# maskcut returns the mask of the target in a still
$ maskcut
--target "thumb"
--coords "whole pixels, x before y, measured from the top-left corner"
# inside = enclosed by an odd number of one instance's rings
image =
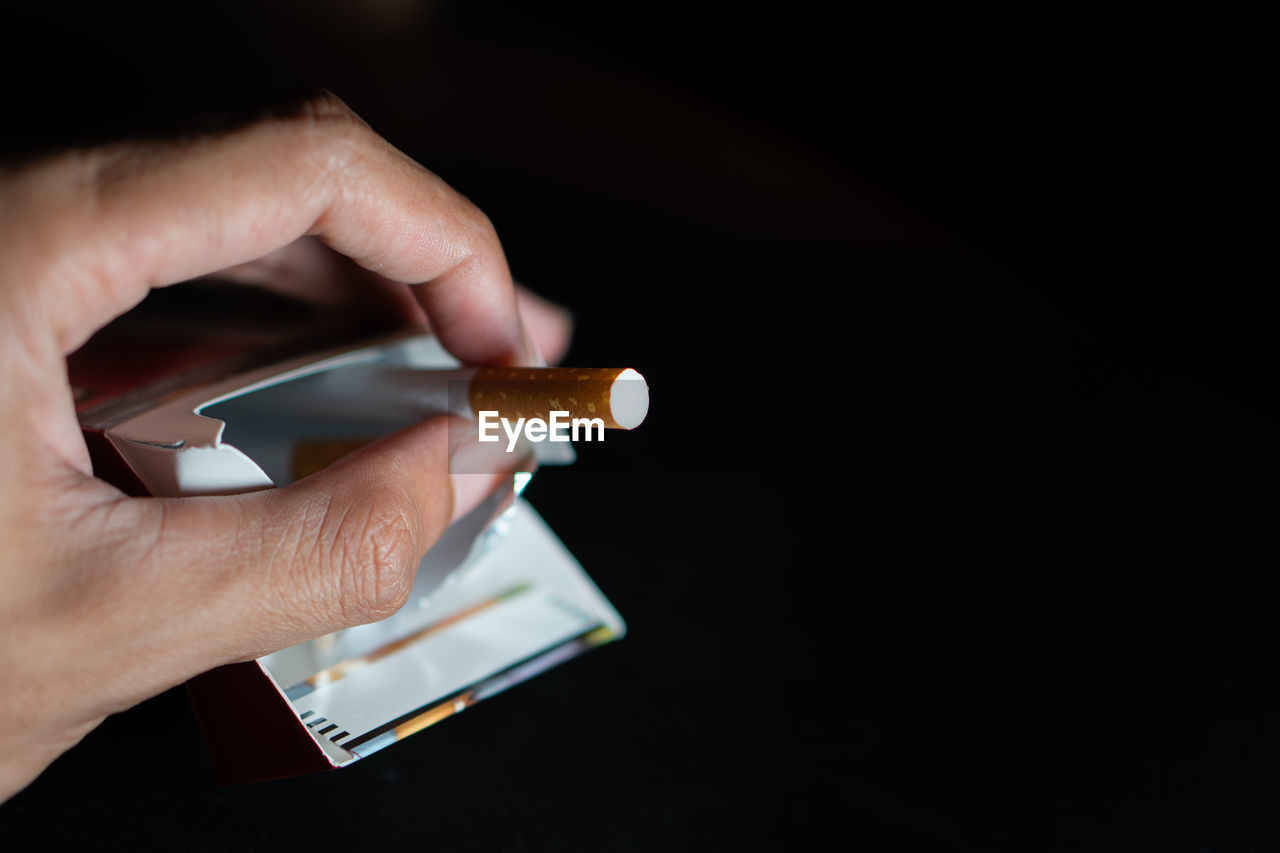
[[[508,476],[515,459],[491,459],[493,475],[450,474],[450,457],[471,449],[456,438],[471,431],[455,430],[451,445],[449,417],[439,417],[396,433],[350,454],[327,468],[288,487],[229,497],[181,499],[169,502],[163,535],[165,560],[177,558],[197,571],[204,594],[198,610],[203,654],[196,671],[231,660],[251,659],[332,631],[385,618],[406,602],[421,558],[452,521],[476,505]]]

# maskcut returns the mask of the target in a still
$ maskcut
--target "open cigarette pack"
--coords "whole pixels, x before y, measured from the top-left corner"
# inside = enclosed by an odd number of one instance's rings
[[[267,779],[345,766],[584,651],[623,635],[622,618],[520,493],[532,474],[526,471],[451,526],[421,562],[409,602],[393,617],[291,647],[251,662],[224,666],[191,680],[187,685],[220,780],[227,783]],[[322,315],[247,288],[190,286],[161,292],[104,330],[68,360],[80,423],[98,475],[131,494],[167,497],[234,493],[289,484],[333,459],[336,453],[423,419],[421,411],[371,399],[380,374],[456,367],[457,362],[423,329],[338,328]],[[566,461],[566,444],[543,444],[544,462]]]

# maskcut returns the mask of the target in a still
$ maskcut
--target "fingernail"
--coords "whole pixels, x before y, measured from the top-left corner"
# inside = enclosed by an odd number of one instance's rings
[[[521,438],[512,449],[508,450],[508,442],[505,436],[496,442],[479,442],[476,424],[456,417],[451,425],[450,475],[453,487],[454,502],[451,523],[467,514],[499,488],[514,489],[514,472],[529,469],[528,458],[530,451],[527,440]]]
[[[465,516],[477,507],[491,494],[502,485],[501,480],[511,481],[511,475],[501,476],[490,474],[452,474],[451,478],[453,486],[454,502],[453,512],[450,519],[450,524]]]
[[[522,360],[526,365],[536,367],[547,367],[547,362],[540,349],[530,334],[523,320],[520,320],[520,329],[522,340]]]

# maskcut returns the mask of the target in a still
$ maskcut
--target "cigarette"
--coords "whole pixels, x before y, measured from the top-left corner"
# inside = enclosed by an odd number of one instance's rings
[[[467,368],[447,370],[388,368],[348,372],[343,385],[329,394],[304,393],[294,398],[276,398],[296,415],[342,421],[370,407],[387,417],[419,418],[447,412],[474,421],[481,412],[498,412],[498,417],[513,421],[537,417],[550,422],[550,412],[566,412],[569,419],[599,420],[605,428],[629,430],[639,426],[647,415],[649,400],[647,383],[639,372],[630,368],[555,368]],[[292,460],[293,479],[299,479],[323,469],[336,460],[373,441],[375,436],[348,438],[317,438],[298,441],[294,446]]]
[[[641,374],[632,368],[477,368],[468,381],[466,399],[473,416],[483,411],[497,411],[499,417],[511,420],[537,417],[546,420],[552,411],[565,412],[570,419],[601,419],[605,428],[629,430],[639,426],[647,414],[649,401],[648,386]]]
[[[423,410],[445,412],[475,420],[481,412],[497,412],[500,419],[536,418],[548,420],[552,411],[567,413],[569,419],[600,419],[606,429],[630,430],[640,425],[647,414],[649,402],[648,386],[641,374],[632,368],[516,367],[502,368],[483,367],[448,370],[389,370],[377,379],[378,384],[395,388],[395,396]]]
[[[276,392],[276,405],[287,407],[294,415],[346,420],[373,409],[385,417],[415,419],[446,413],[476,421],[480,412],[497,412],[497,417],[509,420],[539,418],[550,421],[550,412],[566,413],[568,419],[598,419],[606,429],[630,430],[640,425],[648,414],[649,394],[643,375],[631,368],[532,367],[432,369],[379,367],[332,372],[332,386],[325,393],[301,393],[289,398],[287,388]]]

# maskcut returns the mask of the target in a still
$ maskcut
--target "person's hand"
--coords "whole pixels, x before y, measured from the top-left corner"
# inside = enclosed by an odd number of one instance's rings
[[[449,473],[446,419],[439,418],[392,435],[287,488],[217,498],[133,499],[93,476],[67,384],[65,357],[108,321],[139,302],[150,289],[233,267],[232,276],[267,275],[281,288],[332,287],[335,250],[368,272],[345,279],[412,294],[445,346],[465,363],[531,363],[539,346],[553,356],[563,349],[569,326],[563,313],[514,289],[498,239],[485,216],[441,180],[388,145],[336,99],[325,95],[288,118],[272,118],[229,133],[166,144],[131,144],[64,154],[0,176],[0,512],[0,801],[14,793],[103,719],[213,666],[254,658],[328,632],[389,616],[406,600],[419,559],[449,523],[483,498],[483,489],[455,489]]]

